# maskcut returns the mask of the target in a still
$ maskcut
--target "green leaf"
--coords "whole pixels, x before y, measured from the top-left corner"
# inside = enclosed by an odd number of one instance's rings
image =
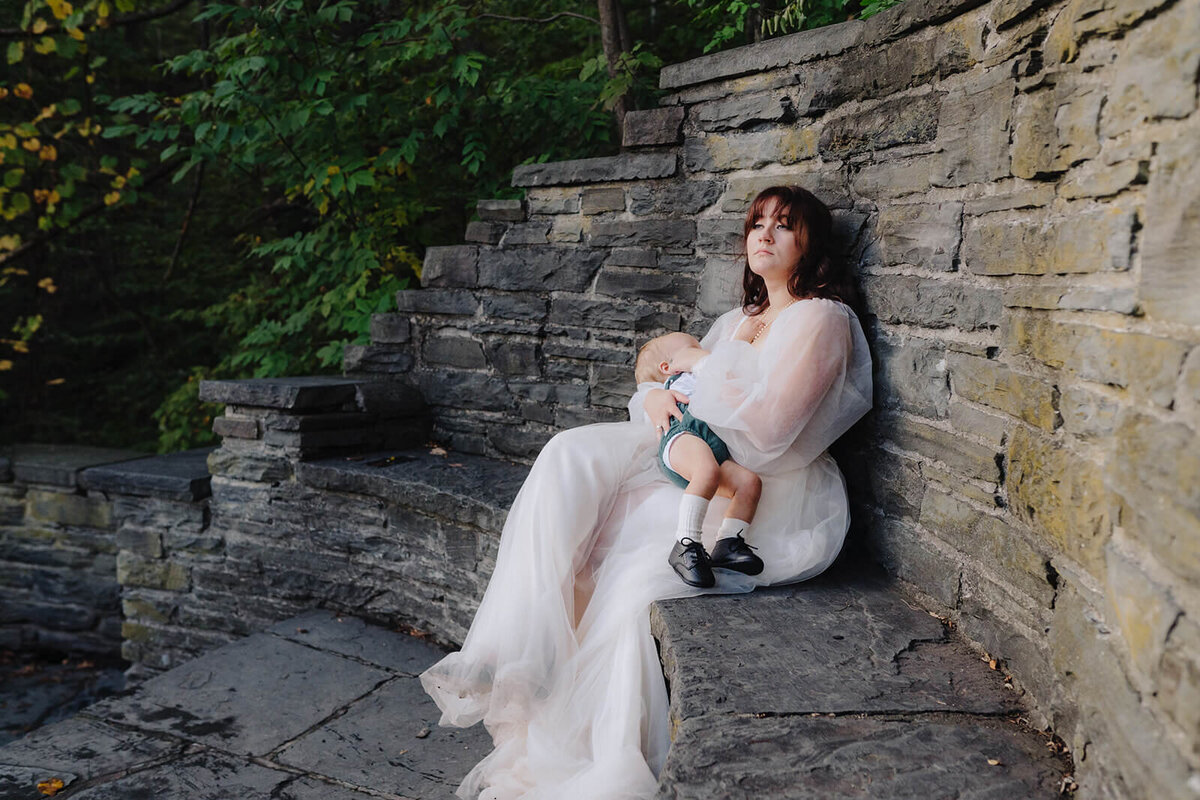
[[[7,63],[11,65],[18,63],[23,59],[24,53],[24,41],[14,41],[9,43],[7,50]]]

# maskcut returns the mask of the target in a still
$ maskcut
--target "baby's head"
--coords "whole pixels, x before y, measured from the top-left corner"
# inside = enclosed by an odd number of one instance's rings
[[[700,344],[696,338],[683,332],[675,332],[653,338],[640,349],[635,366],[635,377],[638,383],[651,382],[662,382],[672,374],[668,371],[670,359],[680,350],[691,347],[699,347]]]

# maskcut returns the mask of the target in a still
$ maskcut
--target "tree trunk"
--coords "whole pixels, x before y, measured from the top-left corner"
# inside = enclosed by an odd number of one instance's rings
[[[610,78],[617,76],[617,67],[621,53],[628,51],[631,47],[629,30],[619,0],[598,0],[598,10],[600,23],[602,44],[607,63],[607,69]],[[624,119],[628,109],[628,96],[621,96],[613,107],[614,116],[618,132],[618,140],[623,134]]]

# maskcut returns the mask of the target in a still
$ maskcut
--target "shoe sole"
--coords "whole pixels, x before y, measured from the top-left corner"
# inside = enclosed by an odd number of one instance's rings
[[[733,571],[752,576],[760,574],[764,571],[765,565],[760,565],[755,568],[748,569],[741,565],[713,563],[710,565],[714,569],[723,569]]]
[[[686,577],[678,569],[674,569],[675,572],[680,579],[687,585],[697,588],[712,588],[716,583],[715,579],[711,582],[694,582]]]

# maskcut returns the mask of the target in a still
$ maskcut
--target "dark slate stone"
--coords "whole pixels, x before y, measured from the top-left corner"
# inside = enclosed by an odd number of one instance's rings
[[[357,405],[363,411],[383,419],[414,417],[427,413],[427,407],[421,392],[416,386],[405,380],[394,380],[364,381],[357,384]]]
[[[624,119],[622,146],[629,147],[679,144],[682,138],[681,131],[685,110],[681,105],[661,108],[628,112]]]
[[[210,476],[207,464],[208,455],[216,448],[208,447],[140,459],[87,469],[80,474],[79,483],[83,488],[118,494],[159,497],[172,500],[195,501],[210,496]]]
[[[789,35],[663,67],[660,73],[660,89],[674,89],[764,71],[793,64],[797,64],[841,53],[858,44],[862,34],[863,22],[851,21]]]
[[[625,211],[625,194],[623,189],[615,187],[607,188],[588,188],[583,190],[581,194],[581,213],[585,215],[592,215],[608,211]]]
[[[665,182],[651,185],[639,184],[630,188],[630,211],[637,216],[655,213],[671,215],[694,215],[714,205],[720,198],[724,191],[725,185],[722,180],[689,180],[681,184],[674,182]]]
[[[637,385],[633,370],[628,366],[596,365],[595,376],[590,396],[592,404],[626,410],[630,399],[636,389]]]
[[[643,331],[661,327],[677,331],[680,320],[680,315],[672,312],[663,312],[652,306],[625,302],[609,302],[569,296],[558,296],[551,302],[550,321],[558,324],[579,327],[596,327]]]
[[[327,610],[316,610],[282,622],[269,629],[269,633],[312,647],[350,657],[408,676],[416,676],[446,655],[441,649],[421,639],[386,632],[355,617],[340,614]]]
[[[613,267],[605,267],[599,273],[595,288],[595,294],[650,301],[661,300],[687,305],[693,304],[696,298],[697,286],[695,279],[687,275]]]
[[[13,476],[10,459],[6,457],[0,456],[0,483],[5,482],[10,482],[13,480]]]
[[[455,788],[473,765],[491,750],[491,738],[481,724],[465,729],[438,726],[439,711],[414,677],[397,679],[354,703],[344,714],[326,722],[285,748],[278,757],[280,763],[333,778],[346,784],[374,788],[385,787],[389,795],[418,798],[453,798]]]
[[[380,374],[390,375],[407,373],[412,367],[415,360],[408,348],[397,348],[393,346],[381,346],[348,344],[344,346],[343,369],[346,376]]]
[[[90,467],[142,458],[148,454],[137,451],[76,445],[36,444],[19,444],[4,448],[4,456],[8,461],[12,475],[11,479],[19,482],[45,484],[68,488],[76,488],[79,472]]]
[[[696,237],[696,224],[694,220],[654,219],[648,220],[598,222],[593,225],[589,237],[589,243],[596,247],[623,247],[638,246],[683,247],[692,246]]]
[[[484,199],[477,202],[476,211],[481,220],[505,222],[523,222],[526,218],[526,212],[522,199]]]
[[[534,459],[554,433],[553,429],[536,426],[496,425],[489,428],[487,435],[488,442],[500,453],[518,458]]]
[[[480,285],[505,290],[562,291],[581,292],[589,286],[605,255],[601,250],[589,248],[543,247],[509,250],[494,249],[481,252]]]
[[[503,380],[480,372],[467,372],[444,368],[437,371],[423,370],[416,375],[423,394],[432,406],[495,411],[504,411],[512,405],[513,399]]]
[[[798,78],[802,85],[800,114],[814,116],[851,101],[863,101],[883,97],[967,70],[976,63],[963,42],[956,37],[943,37],[920,40],[911,38],[902,40],[888,47],[854,54],[839,61],[837,69],[830,69],[824,64],[809,65]]]
[[[487,346],[488,362],[499,375],[519,377],[536,376],[540,373],[537,343],[532,341],[515,339],[510,337],[499,337],[489,342]]]
[[[743,219],[730,217],[706,220],[704,225],[698,231],[698,246],[707,253],[712,253],[741,255],[745,250],[744,227]]]
[[[871,17],[864,22],[862,42],[874,44],[890,41],[913,31],[948,20],[986,3],[987,0],[909,0]]]
[[[384,452],[346,458],[313,461],[299,465],[298,478],[305,486],[384,498],[394,502],[397,498],[406,506],[423,510],[498,535],[509,507],[528,473],[528,467],[505,461],[453,451],[444,456],[431,454],[427,449]]]
[[[653,268],[658,265],[658,253],[651,249],[629,248],[614,248],[605,262],[605,266],[625,266],[630,267]]]
[[[677,167],[675,154],[671,153],[650,153],[646,154],[624,154],[616,156],[518,166],[514,168],[512,182],[513,187],[526,187],[556,185],[568,185],[584,183],[669,177],[675,173]]]
[[[903,144],[913,144],[933,141],[937,137],[939,109],[944,93],[931,93],[915,97],[904,97],[885,101],[865,111],[828,121],[822,134],[819,147],[822,154],[840,157],[856,153],[874,151]]]
[[[373,344],[407,344],[411,339],[411,320],[405,315],[394,313],[372,314],[370,325],[370,337]]]
[[[0,764],[34,766],[42,772],[41,781],[58,775],[68,786],[73,782],[64,776],[69,775],[79,780],[87,780],[112,773],[119,773],[166,757],[177,756],[183,748],[182,743],[112,726],[100,721],[78,716],[33,731],[0,749]],[[46,797],[35,789],[36,781],[23,785],[28,794],[11,793],[0,777],[0,797],[42,800]],[[10,767],[0,767],[0,775]]]
[[[430,336],[425,340],[424,353],[425,363],[438,364],[471,369],[484,367],[487,363],[481,343],[473,339],[461,336]]]
[[[667,601],[656,604],[653,625],[661,644],[672,690],[672,717],[677,721],[718,713],[757,714],[963,712],[996,716],[1016,710],[1013,694],[964,642],[949,637],[938,620],[902,600],[882,579],[837,574],[796,585],[739,595]],[[725,667],[732,662],[753,666],[730,673]],[[737,637],[720,635],[722,631],[737,631]]]
[[[501,244],[506,247],[517,245],[539,245],[548,243],[547,236],[551,227],[551,223],[545,222],[530,222],[510,226],[504,236]]]
[[[209,380],[200,382],[199,396],[202,401],[232,405],[300,411],[322,408],[334,408],[354,400],[357,386],[356,381],[334,376],[310,376],[306,377],[271,378],[232,380]]]
[[[811,798],[917,800],[952,797],[958,800],[990,800],[994,798],[1059,798],[1059,784],[1069,767],[1046,748],[1046,739],[1028,728],[1003,720],[953,716],[938,718],[885,718],[768,716],[764,718],[728,716],[678,728],[660,779],[660,800],[710,800],[717,797],[735,800],[769,797],[784,800],[807,800]]]
[[[779,123],[791,121],[796,115],[789,96],[776,93],[758,93],[760,94],[740,95],[736,94],[731,97],[699,104],[696,108],[697,123],[702,130],[715,131],[739,129],[762,123]]]
[[[429,287],[469,287],[475,284],[477,273],[478,248],[470,245],[456,245],[431,247],[427,249],[423,263],[421,279],[423,285]]]
[[[545,320],[548,309],[547,301],[541,298],[524,294],[499,294],[483,296],[483,315],[489,318],[496,317],[509,320],[517,320],[535,322],[541,322]]]
[[[223,438],[235,438],[251,440],[259,438],[259,423],[257,419],[251,418],[233,418],[226,416],[214,418],[212,428],[215,434]]]
[[[404,312],[427,314],[474,315],[479,307],[478,299],[473,293],[460,289],[435,289],[402,290],[397,292],[397,307],[399,311]]]
[[[464,239],[469,242],[491,245],[498,244],[506,231],[508,226],[503,223],[479,221],[470,221],[467,226]],[[457,285],[472,285],[466,283]]]

